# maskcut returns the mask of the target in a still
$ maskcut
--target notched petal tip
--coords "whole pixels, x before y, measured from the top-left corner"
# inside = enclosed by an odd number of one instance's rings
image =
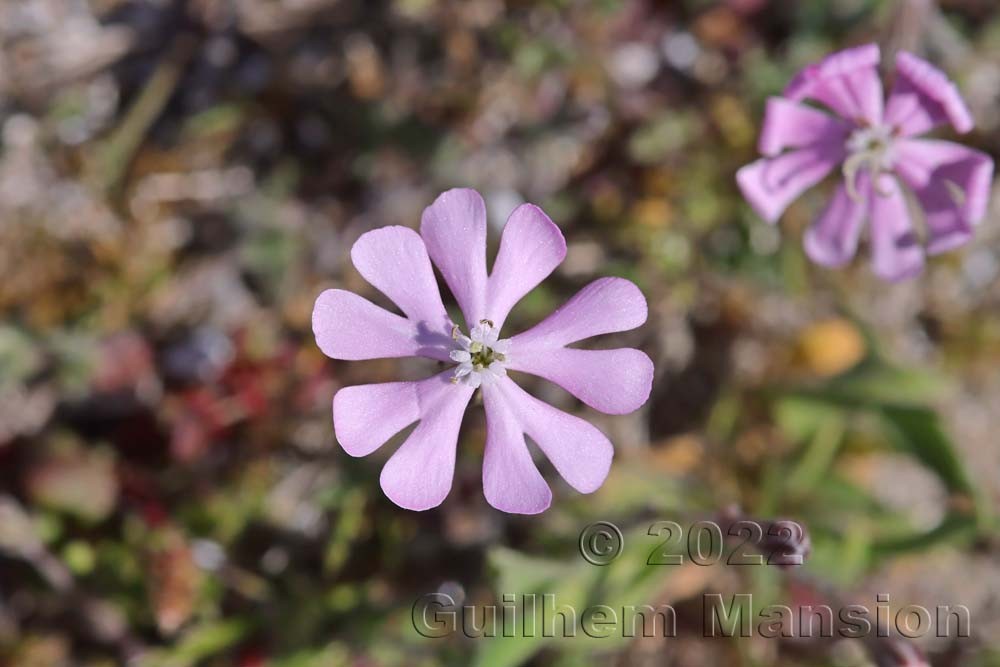
[[[386,463],[380,475],[380,484],[387,497],[398,506],[415,511],[422,511],[440,505],[449,494],[452,486],[458,437],[464,414],[474,390],[462,383],[454,384],[450,381],[450,373],[446,371],[419,383],[416,389],[416,405],[420,419],[416,427]]]
[[[487,295],[486,249],[487,231],[487,214],[485,202],[480,194],[474,190],[466,188],[456,188],[442,193],[422,213],[420,227],[420,233],[430,258],[439,271],[460,306],[467,323],[476,321],[485,315],[485,302]]]
[[[848,48],[828,55],[822,59],[803,68],[789,83],[783,92],[783,96],[798,101],[810,96],[816,82],[834,77],[846,75],[860,69],[877,67],[881,59],[881,53],[878,44],[873,43]]]
[[[588,421],[562,411],[532,396],[511,380],[505,379],[498,382],[492,391],[501,395],[504,403],[517,421],[516,430],[523,432],[537,445],[553,465],[562,478],[573,488],[582,493],[590,493],[598,489],[607,477],[614,454],[614,449],[608,437]],[[537,474],[537,470],[532,467],[531,471]]]
[[[634,350],[637,352],[636,359],[637,368],[633,382],[634,386],[640,389],[634,393],[635,400],[633,405],[623,406],[622,411],[608,414],[631,414],[646,404],[650,396],[655,375],[655,367],[651,358],[645,353],[639,350]]]
[[[974,126],[974,120],[971,113],[955,83],[942,71],[929,62],[907,51],[900,51],[896,56],[895,61],[897,76],[901,76],[932,104],[940,106],[940,111],[957,132],[964,134],[972,130]]]
[[[377,305],[358,295],[342,289],[329,289],[320,294],[315,303],[312,315],[312,328],[318,346],[328,357],[341,360],[357,360],[421,356],[446,360],[448,355],[442,348],[426,346],[421,329],[422,323],[414,323]]]
[[[401,226],[388,226],[366,232],[352,245],[351,256],[353,264],[366,281],[385,295],[412,321],[426,321],[435,325],[448,319],[440,294],[424,241],[413,229]]]
[[[339,358],[339,351],[336,339],[330,335],[331,328],[335,326],[338,313],[338,301],[346,294],[352,293],[339,289],[326,289],[315,300],[311,318],[312,329],[317,345],[326,356],[335,359]]]
[[[811,227],[804,232],[803,241],[804,252],[814,263],[827,268],[840,268],[849,264],[856,254],[856,248],[845,244],[838,245],[822,238],[819,232]]]
[[[625,331],[637,328],[645,323],[648,318],[648,303],[641,289],[633,281],[620,277],[611,276],[600,279],[594,282],[600,282],[608,289],[616,290],[619,294],[619,300],[630,304],[629,311],[632,316],[626,321],[620,325],[629,327],[617,331]]]
[[[480,201],[484,201],[480,193],[473,188],[461,187],[455,187],[444,191],[438,195],[434,203],[436,203],[457,197],[471,197]]]
[[[402,509],[419,512],[426,511],[437,507],[441,505],[447,497],[447,493],[439,497],[426,497],[416,498],[404,492],[397,492],[393,482],[386,481],[383,475],[380,479],[380,485],[384,494],[389,500]]]
[[[510,213],[505,226],[515,220],[523,220],[527,223],[544,227],[547,237],[557,249],[559,260],[556,264],[560,263],[565,258],[567,246],[564,234],[561,230],[544,211],[540,206],[529,202],[521,204]]]
[[[497,510],[510,514],[517,514],[529,516],[544,513],[551,505],[551,494],[546,502],[535,505],[521,505],[517,504],[505,505],[504,502],[498,499],[496,501],[492,500],[488,497],[486,498],[488,503]]]
[[[826,112],[796,101],[773,95],[767,102],[758,143],[758,152],[767,157],[775,157],[781,154],[784,150],[804,148],[821,144],[844,144],[852,126],[844,120]]]
[[[632,348],[622,348],[606,350],[590,350],[571,348],[528,351],[512,360],[510,366],[513,370],[529,373],[553,382],[572,394],[592,408],[606,414],[619,415],[630,414],[644,405],[650,396],[654,374],[654,367],[651,359],[642,351]]]
[[[771,158],[765,158],[746,165],[737,170],[735,177],[738,187],[744,199],[761,219],[770,224],[776,224],[785,210],[771,193],[765,191],[761,172],[766,168],[764,163]]]
[[[844,159],[845,147],[837,144],[824,143],[785,152],[777,157],[760,159],[741,168],[736,175],[737,183],[744,197],[754,210],[766,221],[772,223],[776,222],[789,206],[808,189],[823,180]]]
[[[345,452],[354,457],[363,457],[375,451],[391,438],[420,417],[416,389],[419,383],[409,382],[391,382],[387,383],[349,386],[339,389],[333,399],[333,417],[335,437]]]
[[[971,229],[954,229],[949,233],[940,234],[929,239],[926,248],[926,253],[930,256],[942,254],[956,250],[967,244],[973,239],[974,235]]]
[[[360,255],[364,255],[366,251],[373,249],[373,246],[381,246],[384,240],[399,236],[422,243],[422,239],[415,230],[405,226],[399,225],[388,225],[367,231],[360,235],[352,246],[351,251],[352,263],[355,263]]]
[[[351,247],[350,256],[353,265],[369,283],[374,285],[368,274],[382,272],[383,268],[378,263],[387,259],[387,254],[395,257],[399,255],[397,247],[406,243],[417,244],[423,248],[423,240],[415,230],[399,225],[389,225],[370,230],[361,234]]]
[[[479,192],[471,188],[452,188],[439,194],[431,204],[425,208],[421,216],[420,235],[426,243],[428,239],[428,233],[442,232],[446,230],[431,230],[435,227],[454,225],[462,227],[470,223],[482,224],[485,232],[486,214],[486,206],[485,201]]]
[[[594,281],[588,284],[536,326],[512,338],[512,348],[515,360],[523,351],[559,348],[591,337],[634,329],[640,326],[646,321],[648,313],[647,303],[640,289],[626,278],[606,277]]]
[[[553,496],[550,488],[545,484],[545,491],[544,495],[532,494],[521,494],[506,492],[501,492],[488,486],[484,486],[484,495],[489,505],[498,510],[509,514],[536,515],[545,512],[551,505]]]
[[[502,326],[508,314],[517,302],[549,276],[565,258],[567,249],[565,238],[558,226],[535,204],[525,203],[511,211],[503,230],[500,246],[488,282],[487,311],[498,327]]]
[[[614,452],[609,442],[609,450],[607,456],[603,459],[599,460],[589,475],[578,477],[572,481],[566,480],[577,492],[586,495],[592,494],[601,488],[609,475],[614,456]]]

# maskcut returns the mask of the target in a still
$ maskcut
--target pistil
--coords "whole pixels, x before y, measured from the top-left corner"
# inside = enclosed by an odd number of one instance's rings
[[[847,140],[847,148],[850,154],[843,164],[842,170],[848,195],[856,202],[862,201],[862,196],[857,187],[858,174],[866,167],[871,175],[873,186],[878,194],[887,197],[889,193],[880,188],[878,175],[891,169],[894,157],[893,152],[893,132],[891,128],[883,126],[861,127],[854,131]]]

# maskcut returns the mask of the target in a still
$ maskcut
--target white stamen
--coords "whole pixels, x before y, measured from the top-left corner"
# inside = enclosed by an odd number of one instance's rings
[[[465,350],[452,350],[449,355],[452,360],[461,363],[471,362],[471,355],[469,351]]]
[[[890,195],[879,187],[879,175],[891,169],[895,158],[893,145],[894,135],[893,128],[886,126],[872,126],[856,129],[849,137],[846,143],[846,148],[850,154],[843,164],[842,170],[848,195],[855,201],[860,201],[862,197],[857,188],[857,178],[860,171],[867,168],[876,191],[883,196]]]
[[[450,352],[449,357],[457,363],[452,379],[453,383],[463,382],[469,386],[477,388],[484,384],[489,384],[506,375],[511,343],[509,339],[499,339],[499,329],[492,321],[484,319],[471,328],[470,336],[463,336],[457,326],[453,327],[452,336],[458,346]]]

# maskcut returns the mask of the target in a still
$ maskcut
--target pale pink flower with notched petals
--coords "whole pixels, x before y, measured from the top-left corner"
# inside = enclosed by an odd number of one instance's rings
[[[364,233],[351,249],[352,262],[363,277],[395,303],[403,314],[394,314],[349,291],[330,289],[318,296],[313,313],[313,330],[320,349],[331,358],[349,360],[416,356],[457,365],[426,380],[352,386],[339,390],[333,400],[334,429],[341,445],[350,456],[367,456],[415,421],[418,425],[383,467],[380,484],[388,497],[400,507],[420,511],[440,505],[451,489],[458,437],[464,412],[477,387],[482,390],[487,426],[483,471],[484,493],[490,505],[511,513],[540,513],[551,504],[551,491],[533,461],[524,437],[528,435],[570,485],[582,493],[591,493],[604,482],[614,451],[607,437],[590,423],[533,398],[508,376],[508,370],[536,375],[560,385],[589,406],[609,414],[626,414],[644,405],[650,393],[654,365],[643,352],[633,349],[584,350],[568,346],[594,336],[633,329],[646,321],[648,305],[639,289],[627,279],[605,277],[589,284],[537,326],[507,339],[498,335],[512,307],[556,268],[566,256],[564,235],[539,207],[526,203],[513,211],[506,223],[493,269],[486,272],[486,209],[482,197],[472,189],[453,189],[442,194],[423,213],[419,235],[407,227],[391,226]],[[433,272],[433,260],[463,312],[468,336],[447,315]]]
[[[954,83],[931,64],[905,51],[897,54],[894,84],[886,101],[878,70],[880,50],[873,44],[840,51],[804,69],[788,85],[782,96],[769,99],[758,146],[764,158],[742,168],[737,175],[738,184],[749,203],[766,221],[775,222],[793,200],[840,166],[843,177],[832,199],[807,232],[803,242],[809,258],[823,266],[838,267],[850,261],[855,254],[865,219],[869,220],[869,233],[874,273],[891,282],[921,273],[925,255],[948,251],[967,242],[987,211],[994,162],[988,155],[956,143],[916,137],[946,122],[961,134],[973,129],[973,119]],[[833,114],[802,103],[805,99],[821,103]]]

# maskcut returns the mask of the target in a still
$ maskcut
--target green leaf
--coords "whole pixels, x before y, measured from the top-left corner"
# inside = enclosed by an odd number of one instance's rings
[[[914,457],[931,470],[940,478],[949,491],[966,495],[976,501],[978,511],[984,514],[985,508],[976,496],[976,491],[954,444],[946,432],[938,415],[926,402],[939,393],[945,383],[931,373],[894,368],[874,356],[854,370],[817,387],[801,388],[779,391],[775,409],[776,419],[786,433],[800,437],[810,437],[829,416],[824,417],[825,409],[835,409],[874,416],[889,445]],[[821,450],[809,464],[815,471],[820,468]]]
[[[207,658],[217,655],[235,645],[248,634],[253,624],[244,619],[233,619],[225,621],[208,622],[193,628],[185,633],[175,645],[166,649],[153,651],[143,656],[141,663],[142,667],[190,667]]]
[[[876,557],[883,558],[900,554],[900,553],[925,551],[932,546],[942,542],[970,540],[978,533],[978,526],[975,516],[954,512],[946,517],[939,525],[928,531],[904,535],[876,541],[873,547],[873,551]]]
[[[974,495],[974,488],[951,440],[946,433],[937,414],[928,408],[904,406],[882,405],[876,409],[883,419],[886,432],[892,442],[898,449],[910,453],[936,473],[951,491]]]
[[[828,383],[827,391],[860,401],[868,402],[907,403],[924,403],[940,396],[947,386],[946,380],[938,375],[928,371],[916,368],[898,368],[876,359],[865,362],[851,371],[833,379]]]
[[[775,401],[773,411],[775,421],[783,433],[793,442],[803,442],[813,437],[832,419],[841,418],[844,412],[839,405],[831,405],[830,401],[795,395],[791,395]]]
[[[544,647],[553,647],[562,652],[600,652],[616,649],[634,639],[625,635],[624,629],[632,617],[625,617],[626,607],[663,603],[660,597],[672,574],[680,568],[674,565],[647,565],[648,557],[664,538],[648,535],[648,522],[624,531],[623,547],[619,556],[607,566],[594,566],[576,554],[564,561],[536,558],[501,548],[495,549],[490,556],[490,563],[498,570],[497,597],[512,593],[519,604],[525,595],[536,594],[536,607],[522,610],[525,618],[534,615],[528,626],[516,624],[515,631],[529,627],[535,630],[513,637],[483,637],[476,658],[475,667],[512,667],[523,664]],[[575,636],[561,636],[561,626],[555,626],[555,636],[543,636],[542,608],[545,594],[551,595],[554,607],[571,606],[576,613]],[[584,628],[584,614],[592,614],[597,606],[608,607],[614,612],[613,625],[604,626],[607,637],[590,636]]]
[[[843,439],[845,427],[843,415],[839,412],[829,412],[817,428],[800,460],[790,473],[787,479],[786,486],[789,491],[796,494],[801,494],[812,488],[824,477],[828,474]]]
[[[598,568],[583,561],[569,566],[562,562],[532,557],[499,547],[491,553],[489,559],[491,564],[498,572],[498,597],[506,593],[514,593],[520,600],[523,595],[535,594],[540,596],[551,593],[557,606],[567,605],[579,610],[586,601],[587,593],[599,575]],[[523,664],[546,644],[556,638],[542,636],[541,601],[534,613],[534,633],[510,637],[483,638],[474,663],[475,667],[513,667]]]

